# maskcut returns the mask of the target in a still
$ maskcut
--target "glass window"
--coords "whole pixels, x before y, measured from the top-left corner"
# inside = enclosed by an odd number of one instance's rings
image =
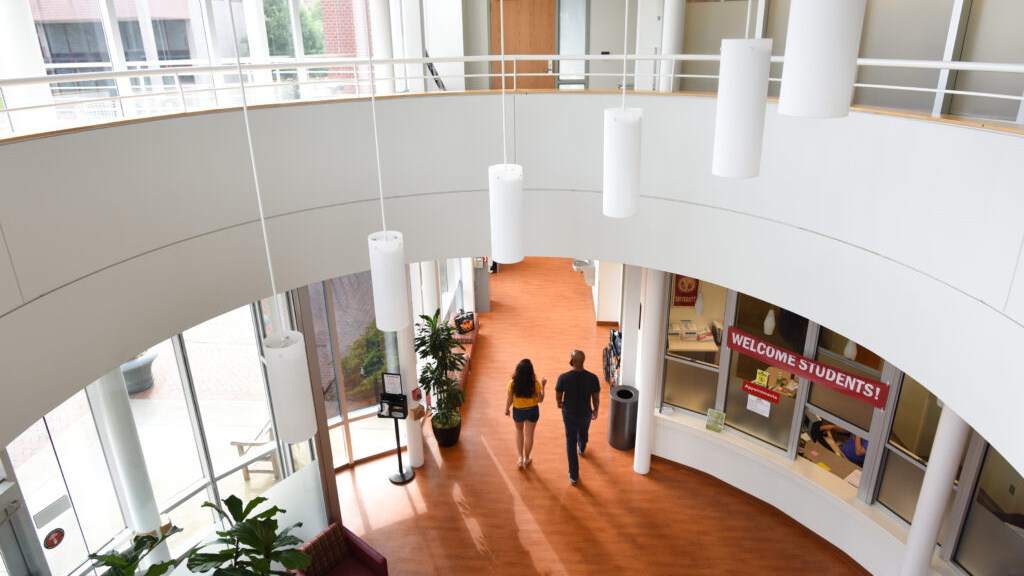
[[[114,2],[114,8],[121,32],[125,58],[127,62],[199,59],[208,60],[199,0],[137,0],[129,3]],[[227,33],[230,39],[230,28]]]
[[[291,18],[289,6],[289,0],[263,0],[263,7],[266,24],[266,30],[269,52],[270,56],[286,56],[291,57],[295,56],[291,23]]]
[[[242,462],[275,450],[269,407],[253,321],[249,306],[245,306],[207,321],[184,332],[183,337],[199,407],[215,472],[218,476],[237,466]]]
[[[54,528],[65,530],[65,539],[61,546],[43,552],[53,574],[69,573],[85,562],[89,551],[97,551],[113,539],[125,526],[85,393],[81,390],[24,432],[7,447],[28,510],[33,515],[40,541]]]
[[[980,474],[974,500],[971,504],[954,560],[972,575],[1019,573],[1024,563],[1024,478],[994,449],[989,447]]]
[[[727,290],[723,287],[704,281],[679,275],[672,275],[672,297],[669,308],[666,352],[664,402],[704,414],[715,405]]]
[[[672,299],[669,308],[667,350],[669,355],[694,361],[717,367],[719,363],[719,355],[722,338],[727,290],[723,287],[704,281],[679,275],[673,275]]]
[[[313,330],[316,344],[326,416],[329,421],[338,418],[342,413],[340,401],[338,381],[335,371],[333,350],[330,337],[330,325],[324,287],[324,283],[319,282],[309,285],[311,312],[313,323]]]
[[[816,358],[821,363],[861,377],[877,381],[881,380],[882,359],[871,351],[824,327],[821,327]],[[867,403],[821,385],[812,384],[809,400],[811,404],[866,430],[870,428],[874,407]]]
[[[795,397],[799,383],[795,376],[764,364],[756,359],[734,351],[732,356],[726,402],[726,424],[780,448],[787,449],[795,410]],[[807,318],[741,293],[738,297],[735,326],[743,332],[801,356],[808,324]],[[779,393],[779,403],[772,403],[753,396],[743,390],[743,381],[752,382],[756,381],[758,369],[769,373],[769,388]]]
[[[166,341],[145,351],[121,367],[130,393],[130,403],[149,475],[157,502],[162,507],[203,477],[196,441],[188,412],[175,353],[171,341]]]
[[[860,476],[869,447],[867,439],[859,435],[857,431],[848,430],[837,424],[820,418],[811,412],[805,412],[803,426],[798,453],[804,458],[820,466],[854,486],[859,488]]]
[[[714,408],[717,394],[718,370],[706,366],[694,364],[671,358],[666,358],[665,363],[665,385],[663,402],[703,414],[710,408]]]
[[[298,4],[299,15],[301,27],[304,53],[308,55],[324,54],[324,30],[321,0],[296,0]]]
[[[203,507],[204,503],[212,500],[209,489],[203,489],[176,507],[165,512],[174,525],[180,527],[183,531],[170,537],[168,541],[172,556],[176,557],[186,552],[208,534],[217,519],[211,509]]]
[[[937,398],[909,375],[904,375],[894,418],[888,442],[923,463],[927,464],[941,411]]]
[[[384,333],[377,329],[374,318],[374,307],[370,272],[360,272],[331,280],[331,290],[333,295],[335,319],[342,375],[341,379],[345,396],[345,405],[349,415],[373,406],[377,403],[380,374],[385,371],[387,364],[384,341]]]
[[[588,0],[560,0],[558,4],[558,54],[563,55],[582,55],[586,53],[587,45],[586,39],[587,27],[587,6]],[[560,89],[582,89],[585,84],[586,63],[582,60],[560,61],[558,67],[559,74],[558,83]]]

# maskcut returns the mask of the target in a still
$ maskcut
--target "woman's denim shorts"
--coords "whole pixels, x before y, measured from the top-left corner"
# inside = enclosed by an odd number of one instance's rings
[[[538,422],[539,416],[539,406],[534,406],[534,407],[523,409],[513,407],[512,415],[514,422],[520,423],[528,421],[534,423]]]

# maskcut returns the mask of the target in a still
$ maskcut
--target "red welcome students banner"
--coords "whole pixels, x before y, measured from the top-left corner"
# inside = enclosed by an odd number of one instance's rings
[[[697,298],[699,285],[699,280],[681,275],[674,275],[673,290],[673,306],[694,306]]]
[[[867,403],[877,408],[884,409],[889,391],[888,385],[874,380],[866,379],[820,363],[749,335],[733,327],[729,327],[726,344],[730,348],[806,379]]]

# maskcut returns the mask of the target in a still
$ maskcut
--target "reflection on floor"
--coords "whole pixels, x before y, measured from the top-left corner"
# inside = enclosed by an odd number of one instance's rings
[[[395,456],[369,462],[338,474],[343,522],[387,556],[393,574],[586,573],[785,573],[862,574],[849,559],[781,513],[718,482],[673,463],[655,459],[647,476],[632,472],[633,454],[611,448],[607,442],[607,400],[591,429],[591,443],[581,463],[581,481],[575,488],[568,483],[563,429],[552,393],[557,375],[567,369],[571,349],[584,349],[589,370],[599,374],[601,351],[609,335],[606,327],[596,326],[591,290],[565,259],[531,258],[491,276],[492,312],[482,317],[482,330],[474,356],[461,439],[454,448],[438,449],[427,424],[424,428],[426,461],[413,482],[398,488],[386,479],[397,467]],[[532,466],[522,471],[516,467],[513,423],[504,414],[505,386],[516,363],[525,356],[532,359],[540,375],[548,376],[550,396],[542,405]]]

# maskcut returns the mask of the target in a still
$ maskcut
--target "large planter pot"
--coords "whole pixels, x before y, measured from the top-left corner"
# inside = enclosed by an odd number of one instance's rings
[[[128,393],[133,394],[139,393],[152,387],[154,380],[152,372],[152,364],[157,357],[157,353],[155,349],[150,349],[129,361],[121,365],[121,370],[124,377]]]
[[[449,428],[437,428],[432,421],[432,427],[435,438],[440,447],[449,447],[455,445],[459,439],[461,428],[461,419],[456,426]]]

